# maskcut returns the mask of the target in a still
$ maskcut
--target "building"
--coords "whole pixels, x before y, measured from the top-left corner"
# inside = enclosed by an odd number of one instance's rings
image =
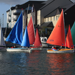
[[[14,7],[10,7],[12,8],[8,10],[7,13],[7,21],[8,27],[11,27],[11,29],[14,25],[19,15],[22,10],[21,11],[22,7],[24,9],[23,22],[23,28],[25,28],[25,27],[28,23],[31,16],[32,14],[33,18],[33,22],[35,27],[43,28],[42,29],[41,31],[39,28],[39,32],[42,34],[45,34],[46,36],[50,34],[54,26],[55,26],[58,19],[60,15],[61,11],[61,9],[64,9],[64,16],[65,20],[64,18],[65,27],[67,28],[70,23],[71,27],[75,19],[75,15],[73,14],[75,14],[74,10],[75,8],[75,4],[70,0],[39,0],[41,1],[37,0],[38,1],[30,0],[32,1],[28,0],[27,2],[21,5],[17,5]],[[11,17],[10,15],[11,13]],[[35,10],[32,10],[33,9]]]
[[[24,21],[23,21],[23,26],[28,24],[31,15],[31,10],[32,10],[33,5],[35,7],[34,12],[32,12],[33,16],[36,17],[37,14],[36,14],[37,13],[36,10],[38,10],[41,6],[43,6],[44,4],[40,4],[46,0],[43,1],[43,0],[40,0],[40,1],[34,1],[34,0],[33,1],[29,1],[21,5],[17,5],[15,7],[11,7],[9,10],[6,11],[7,14],[7,25],[9,28],[13,28],[14,25],[14,26],[23,8],[24,14],[23,14],[23,19]],[[35,24],[38,24],[36,23],[36,20],[34,21]],[[38,5],[39,4],[39,6]],[[36,18],[35,18],[36,19]]]
[[[11,7],[7,12],[7,27],[9,28],[13,28],[13,27],[15,24],[17,20],[19,15],[20,15],[21,11],[21,9],[17,9],[18,5],[15,6],[17,7]]]

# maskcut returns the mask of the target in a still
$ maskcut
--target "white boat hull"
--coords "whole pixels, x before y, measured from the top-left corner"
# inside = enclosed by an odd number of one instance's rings
[[[74,53],[75,51],[74,49],[69,49],[71,50],[67,49],[69,50],[64,50],[52,51],[54,50],[50,51],[52,50],[47,50],[47,53]]]
[[[31,50],[42,50],[42,47],[38,48],[31,48]]]
[[[26,52],[31,53],[31,49],[29,48],[7,48],[7,51],[11,52],[14,51],[19,51],[17,52],[22,51]]]

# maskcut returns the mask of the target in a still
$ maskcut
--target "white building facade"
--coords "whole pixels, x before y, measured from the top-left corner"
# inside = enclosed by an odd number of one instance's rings
[[[15,9],[9,8],[11,9],[7,11],[7,27],[12,28],[13,28],[13,27],[15,24],[22,10],[20,9]]]

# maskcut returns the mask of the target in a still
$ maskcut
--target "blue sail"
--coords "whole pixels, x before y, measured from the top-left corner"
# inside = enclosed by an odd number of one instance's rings
[[[27,26],[26,26],[24,35],[23,40],[21,46],[30,47],[29,39],[28,35]]]
[[[23,25],[22,20],[23,22],[22,17],[23,19],[22,11],[18,19],[13,28],[6,39],[6,41],[10,41],[9,42],[21,45],[23,38],[23,30],[22,27],[23,29],[22,25],[23,27],[22,23]]]

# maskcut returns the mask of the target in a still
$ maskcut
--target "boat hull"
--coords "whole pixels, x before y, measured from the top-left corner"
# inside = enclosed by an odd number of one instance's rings
[[[31,48],[31,50],[42,50],[42,47],[38,48]]]
[[[11,52],[14,51],[12,52],[16,51],[20,52],[18,51],[22,51],[26,52],[31,53],[31,49],[29,48],[7,48],[7,51]]]
[[[74,53],[75,51],[74,49],[61,49],[57,51],[54,51],[50,49],[49,50],[48,48],[47,53]]]

